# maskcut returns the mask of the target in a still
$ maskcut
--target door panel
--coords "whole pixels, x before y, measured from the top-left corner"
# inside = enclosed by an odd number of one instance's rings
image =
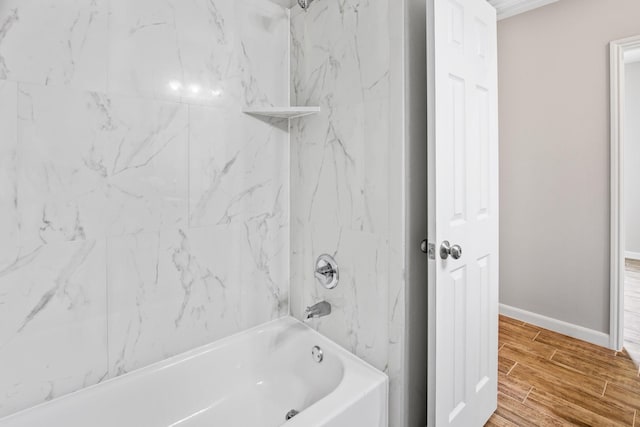
[[[430,260],[429,368],[434,385],[430,387],[429,417],[431,425],[468,427],[482,426],[495,410],[497,402],[498,256],[498,167],[496,15],[494,9],[484,0],[434,0],[430,10],[429,75],[430,110],[429,117],[429,202],[429,242],[435,245],[435,259]],[[462,248],[462,255],[457,259],[451,255],[442,260],[439,254],[440,246],[445,240]]]

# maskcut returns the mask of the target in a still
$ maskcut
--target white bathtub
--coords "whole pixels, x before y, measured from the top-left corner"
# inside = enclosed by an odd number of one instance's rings
[[[387,427],[388,380],[386,376],[293,318],[283,318],[136,371],[18,413],[0,420],[0,427],[62,426],[67,427],[127,427],[186,426],[233,427],[273,427],[283,425],[287,427]],[[320,347],[324,357],[321,363],[315,361],[311,351],[314,346]],[[286,422],[284,416],[293,408],[300,413]]]

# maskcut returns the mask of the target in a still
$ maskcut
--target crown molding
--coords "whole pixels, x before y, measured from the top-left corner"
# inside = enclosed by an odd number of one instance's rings
[[[559,0],[489,0],[487,1],[497,9],[497,19],[500,20],[504,19],[541,7],[557,2]]]

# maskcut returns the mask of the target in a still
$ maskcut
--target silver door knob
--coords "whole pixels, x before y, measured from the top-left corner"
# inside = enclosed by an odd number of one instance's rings
[[[440,255],[441,259],[445,260],[450,256],[454,259],[459,259],[462,255],[462,248],[458,245],[453,245],[452,247],[449,241],[443,241],[440,248]]]

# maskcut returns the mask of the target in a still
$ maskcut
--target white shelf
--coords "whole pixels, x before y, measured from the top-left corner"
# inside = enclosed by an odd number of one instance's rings
[[[247,114],[265,116],[270,117],[291,119],[305,116],[315,114],[320,112],[320,107],[259,107],[253,108],[244,108],[243,112]]]

